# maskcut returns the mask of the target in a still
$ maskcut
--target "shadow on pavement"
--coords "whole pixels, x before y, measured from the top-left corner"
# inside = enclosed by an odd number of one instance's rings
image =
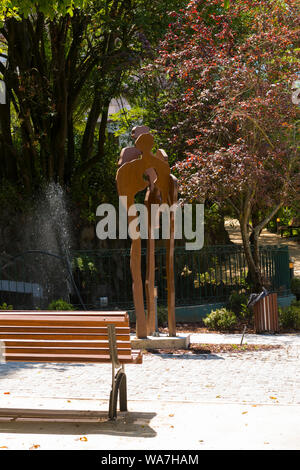
[[[58,372],[63,372],[67,371],[72,367],[82,368],[87,364],[81,363],[53,363],[21,362],[4,362],[0,364],[0,377],[3,377],[13,373],[17,370],[21,369],[24,370],[30,370],[35,369],[39,370],[44,369],[50,369],[55,370]],[[91,366],[95,364],[91,363],[88,365]]]
[[[186,352],[180,353],[168,353],[152,351],[149,350],[148,352],[163,359],[170,359],[199,360],[225,360],[224,358],[213,353],[197,353],[199,354],[191,353],[184,353]]]
[[[86,435],[95,434],[104,435],[152,438],[156,436],[156,432],[150,427],[149,423],[156,415],[156,413],[130,412],[122,413],[118,413],[118,418],[113,421],[109,421],[107,417],[107,412],[97,411],[91,412],[64,410],[60,411],[52,410],[3,410],[2,408],[0,418],[0,437],[2,433],[21,434],[37,434]],[[84,436],[81,440],[85,440]],[[6,417],[3,416],[7,413]]]

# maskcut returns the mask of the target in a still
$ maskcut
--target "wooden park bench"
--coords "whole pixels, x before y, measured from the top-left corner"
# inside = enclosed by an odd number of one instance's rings
[[[0,311],[0,340],[2,344],[3,358],[5,362],[87,363],[112,363],[112,384],[109,402],[109,419],[115,419],[117,415],[117,406],[118,394],[120,401],[120,411],[127,411],[127,387],[125,371],[125,364],[142,364],[142,355],[140,351],[132,351],[130,338],[129,315],[125,312],[83,312],[51,311],[46,312],[12,311]],[[0,410],[0,416],[8,415],[8,410]]]

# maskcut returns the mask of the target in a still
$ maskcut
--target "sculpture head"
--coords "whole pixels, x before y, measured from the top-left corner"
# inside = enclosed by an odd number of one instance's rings
[[[142,134],[149,134],[150,132],[150,128],[147,126],[137,126],[132,129],[131,136],[134,141]]]
[[[135,143],[136,148],[142,152],[143,153],[150,153],[154,145],[154,137],[150,134],[148,133],[146,134],[142,133],[144,134],[140,134]]]

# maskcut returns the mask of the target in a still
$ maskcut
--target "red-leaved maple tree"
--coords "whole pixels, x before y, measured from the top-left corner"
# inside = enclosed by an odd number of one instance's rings
[[[175,167],[179,179],[181,196],[187,201],[217,201],[231,206],[238,218],[251,282],[255,289],[259,289],[265,281],[261,275],[259,249],[259,235],[278,210],[292,198],[299,197],[299,154],[297,150],[297,123],[299,107],[292,102],[292,88],[297,76],[299,61],[299,4],[297,0],[280,1],[274,0],[250,1],[246,0],[231,2],[229,8],[224,8],[224,2],[217,0],[204,1],[192,0],[185,10],[172,14],[175,18],[162,45],[155,69],[167,76],[169,83],[169,99],[162,112],[166,119],[174,121],[170,143],[174,153],[184,151],[184,159],[179,157]]]

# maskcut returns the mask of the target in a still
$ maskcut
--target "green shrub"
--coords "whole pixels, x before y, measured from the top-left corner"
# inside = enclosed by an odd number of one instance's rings
[[[298,277],[293,277],[291,281],[291,289],[292,293],[296,296],[297,300],[300,300],[300,278]]]
[[[287,328],[300,329],[300,306],[298,305],[292,304],[291,306],[287,307],[279,308],[279,322],[281,327],[283,328]]]
[[[0,304],[0,310],[13,310],[13,306],[12,305],[8,305],[4,302],[1,306]]]
[[[247,312],[247,308],[248,298],[247,294],[244,292],[233,291],[229,296],[228,309],[235,313],[237,315],[239,315],[243,317]]]
[[[59,300],[52,301],[48,306],[48,310],[74,311],[75,309],[72,304],[71,304],[67,302],[62,299],[57,299]]]
[[[206,327],[210,329],[221,330],[228,330],[232,329],[236,326],[237,322],[237,318],[235,313],[225,308],[221,308],[211,312],[203,321]]]

